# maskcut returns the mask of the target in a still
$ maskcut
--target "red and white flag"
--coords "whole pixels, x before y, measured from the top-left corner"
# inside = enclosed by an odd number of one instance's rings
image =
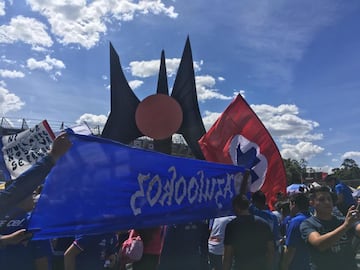
[[[272,207],[276,201],[276,195],[281,191],[284,195],[286,191],[286,174],[284,164],[278,149],[270,134],[257,116],[240,94],[236,98],[228,107],[210,129],[199,141],[200,146],[205,157],[209,161],[242,166],[250,170],[250,191],[254,192],[260,189],[265,193],[269,206]]]

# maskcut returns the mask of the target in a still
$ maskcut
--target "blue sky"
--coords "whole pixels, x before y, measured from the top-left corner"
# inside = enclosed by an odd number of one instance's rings
[[[16,120],[25,118],[30,127],[46,118],[55,131],[63,120],[68,126],[85,120],[91,126],[104,124],[110,109],[109,74],[109,41],[118,52],[127,79],[140,100],[155,93],[161,49],[165,50],[167,69],[171,89],[186,38],[190,36],[195,68],[199,104],[206,127],[210,126],[231,102],[235,94],[241,93],[259,116],[274,138],[284,158],[305,159],[310,167],[324,171],[340,166],[344,158],[352,158],[360,165],[359,133],[360,63],[360,2],[356,0],[341,1],[335,0],[258,0],[227,0],[158,1],[102,0],[88,1],[30,0],[24,1],[0,0],[0,116],[5,117],[17,127],[21,124]]]

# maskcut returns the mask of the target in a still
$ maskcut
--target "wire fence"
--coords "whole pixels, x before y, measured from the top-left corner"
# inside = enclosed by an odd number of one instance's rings
[[[21,131],[30,128],[43,121],[43,119],[30,119],[20,118],[2,117],[0,121],[0,127],[4,129],[17,130]],[[73,127],[80,124],[84,124],[88,126],[88,127],[91,131],[93,135],[101,135],[104,125],[97,124],[93,124],[85,122],[80,123],[78,122],[63,121],[55,120],[47,120],[47,121],[51,128],[55,133],[64,129]]]
[[[14,134],[33,127],[43,121],[43,119],[34,119],[16,118],[2,117],[0,121],[0,136],[5,135]],[[84,124],[88,127],[92,134],[96,136],[100,136],[105,125],[100,125],[92,124],[85,122],[80,123],[78,122],[70,122],[55,120],[46,120],[55,134],[67,128],[72,128],[79,125]],[[172,143],[171,150],[172,154],[179,156],[190,157],[194,157],[184,138],[181,134],[174,134],[172,137]],[[136,139],[130,144],[136,147],[154,150],[154,143],[153,139],[146,136],[144,136]]]

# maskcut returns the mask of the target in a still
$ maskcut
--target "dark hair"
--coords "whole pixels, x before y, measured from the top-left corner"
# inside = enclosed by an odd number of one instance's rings
[[[295,204],[300,211],[304,211],[308,210],[309,206],[309,198],[303,193],[297,193],[290,195],[289,200]]]
[[[337,198],[336,194],[331,191],[331,189],[327,186],[317,186],[319,187],[314,187],[311,189],[310,190],[310,195],[311,199],[313,199],[315,198],[317,193],[322,192],[326,192],[330,194],[333,202],[334,204],[337,200]]]
[[[267,204],[266,203],[266,197],[264,193],[260,190],[256,191],[256,192],[252,194],[252,200],[253,202],[257,202],[263,205]]]
[[[232,204],[233,208],[239,208],[241,210],[247,210],[249,207],[250,203],[246,195],[242,194],[237,194],[232,200]]]

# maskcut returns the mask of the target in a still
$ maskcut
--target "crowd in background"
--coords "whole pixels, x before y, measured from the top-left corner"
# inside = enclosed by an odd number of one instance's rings
[[[209,242],[209,257],[212,270],[249,269],[279,269],[283,270],[330,269],[357,269],[355,256],[358,249],[360,232],[360,219],[357,203],[357,198],[353,198],[351,189],[333,176],[329,174],[323,186],[318,185],[299,189],[290,194],[279,194],[275,210],[271,211],[266,207],[265,196],[260,190],[251,195],[240,194],[235,198],[233,206],[236,215],[231,217],[224,217],[215,219]],[[260,217],[269,229],[267,234],[261,233],[256,228],[261,222]],[[269,231],[273,238],[269,239]],[[218,241],[212,241],[214,237]],[[257,243],[255,247],[252,243]]]

